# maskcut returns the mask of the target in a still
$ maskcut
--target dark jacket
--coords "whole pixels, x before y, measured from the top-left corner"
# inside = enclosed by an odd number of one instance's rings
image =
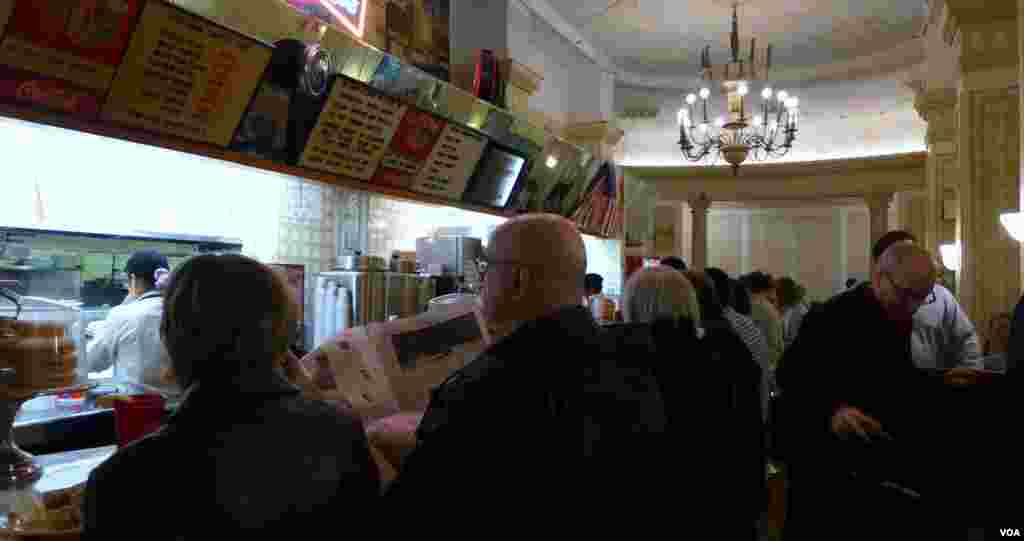
[[[299,538],[337,529],[339,512],[357,515],[374,507],[379,500],[379,473],[370,456],[366,437],[360,422],[323,403],[302,398],[298,390],[276,374],[267,374],[216,386],[193,385],[165,428],[118,451],[90,475],[84,505],[84,538],[89,539],[207,539],[233,534],[257,533],[274,538]]]
[[[524,325],[493,346],[435,390],[418,432],[419,443],[386,496],[388,508],[414,512],[437,512],[467,516],[536,521],[546,514],[555,521],[587,498],[612,502],[625,494],[642,498],[657,475],[643,468],[661,448],[660,439],[664,433],[664,410],[650,369],[621,367],[603,332],[584,307],[572,307]],[[581,419],[583,446],[580,450]]]
[[[690,319],[676,321],[661,321],[652,325],[640,324],[622,325],[608,328],[615,342],[627,344],[630,351],[642,351],[642,341],[648,341],[650,354],[646,362],[653,368],[666,408],[668,424],[667,457],[661,469],[673,479],[669,486],[685,487],[688,493],[701,495],[687,504],[687,512],[705,524],[713,524],[720,534],[731,528],[723,538],[741,539],[744,531],[752,535],[754,524],[766,506],[764,433],[761,415],[760,390],[761,370],[748,349],[725,320],[704,322],[705,336],[699,340]]]

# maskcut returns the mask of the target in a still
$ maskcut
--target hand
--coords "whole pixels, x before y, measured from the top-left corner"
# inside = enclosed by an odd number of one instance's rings
[[[983,372],[975,368],[969,367],[957,367],[946,372],[943,377],[945,384],[956,387],[968,387],[978,383],[983,378]]]
[[[877,439],[883,439],[892,440],[891,436],[883,430],[880,422],[854,407],[843,406],[834,413],[831,420],[831,431],[842,439],[847,440],[851,434],[855,434],[867,443]]]

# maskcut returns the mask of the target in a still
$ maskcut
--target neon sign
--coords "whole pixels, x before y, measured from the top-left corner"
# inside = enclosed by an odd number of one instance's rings
[[[361,39],[365,33],[366,11],[366,0],[287,0],[289,5],[308,15],[316,17],[329,24],[342,27]]]

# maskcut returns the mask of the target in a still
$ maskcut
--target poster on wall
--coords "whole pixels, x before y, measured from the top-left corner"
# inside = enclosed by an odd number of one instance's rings
[[[396,100],[372,90],[364,84],[340,76],[335,78],[327,103],[320,115],[303,152],[298,165],[331,173],[343,175],[362,180],[369,180],[373,175],[408,108]]]
[[[367,0],[286,0],[290,6],[307,15],[317,18],[330,25],[344,29],[360,38],[364,37],[366,22]]]
[[[415,109],[409,109],[399,125],[385,155],[372,180],[372,183],[400,188],[409,188],[422,169],[435,146],[446,124],[444,120],[429,113]]]
[[[445,128],[421,171],[417,176],[411,188],[414,191],[454,200],[460,199],[466,189],[469,179],[482,155],[486,144],[486,137],[449,122]]]
[[[439,66],[441,71],[430,70],[432,74],[447,81],[447,76],[440,76],[449,68],[450,46],[450,0],[393,0],[387,3],[386,23],[387,27],[387,51],[409,62],[423,66]]]
[[[105,119],[154,131],[223,146],[228,145],[271,59],[273,49],[270,45],[239,34],[201,17],[160,1],[149,1],[146,6],[128,50],[124,64],[119,71],[103,111]]]
[[[0,3],[0,27],[6,21],[4,37],[0,45],[0,99],[11,100],[60,111],[87,118],[97,115],[131,38],[142,0],[96,0],[88,1],[50,0],[7,0]]]

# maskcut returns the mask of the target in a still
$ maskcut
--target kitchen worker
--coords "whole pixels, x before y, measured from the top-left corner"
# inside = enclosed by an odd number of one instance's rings
[[[86,346],[85,367],[88,373],[101,372],[114,366],[114,381],[146,385],[166,394],[178,394],[178,386],[169,378],[168,357],[159,335],[163,301],[162,290],[170,275],[168,258],[155,251],[144,250],[133,254],[126,263],[125,272],[128,277],[129,295],[122,304],[112,309],[106,319],[89,325],[86,331],[87,342]]]

